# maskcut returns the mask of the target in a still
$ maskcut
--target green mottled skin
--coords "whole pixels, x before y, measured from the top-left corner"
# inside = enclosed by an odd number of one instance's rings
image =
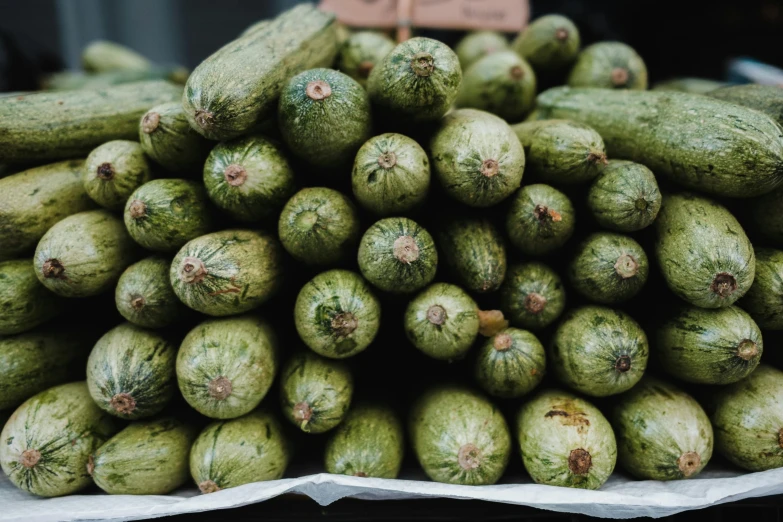
[[[552,340],[548,354],[553,372],[560,382],[579,392],[596,397],[603,397],[624,392],[631,388],[642,378],[648,362],[649,348],[646,334],[635,320],[622,311],[600,306],[585,306],[569,311],[561,321]],[[620,365],[623,360],[627,363],[625,369]]]
[[[483,396],[467,388],[452,386],[432,388],[419,397],[409,413],[409,430],[412,447],[423,470],[434,481],[453,484],[470,485],[492,485],[500,479],[509,461],[512,441],[508,426],[501,412]]]
[[[537,109],[541,118],[565,118],[589,124],[603,137],[610,157],[635,161],[644,164],[657,174],[665,176],[683,186],[715,195],[734,197],[753,197],[772,191],[783,182],[783,130],[769,116],[748,108],[701,95],[680,92],[615,90],[559,87],[538,95]]]
[[[393,50],[396,44],[393,40],[384,34],[374,31],[360,31],[350,35],[341,47],[336,60],[336,68],[355,80],[363,87],[367,87],[367,80],[373,67],[383,59],[387,54]]]
[[[400,134],[387,133],[371,138],[359,150],[355,158],[352,174],[352,185],[353,193],[360,205],[369,211],[380,216],[403,215],[419,207],[425,200],[429,190],[431,177],[430,164],[426,153],[416,141]],[[394,164],[390,167],[388,162],[389,154],[394,154]]]
[[[137,188],[151,180],[150,165],[142,148],[138,142],[126,140],[113,140],[97,147],[89,154],[86,161],[83,179],[85,190],[94,201],[103,207],[112,210],[122,210],[128,198]],[[101,168],[108,164],[113,172],[110,179],[102,179],[99,175]]]
[[[52,226],[41,239],[35,251],[34,262],[37,278],[52,292],[65,297],[84,297],[96,295],[112,289],[124,269],[136,260],[137,248],[128,234],[121,220],[105,210],[92,210],[69,216]],[[64,269],[59,276],[49,277],[42,271],[47,260],[57,259]]]
[[[559,318],[565,308],[566,300],[565,290],[559,275],[546,264],[535,262],[528,262],[511,266],[500,290],[501,307],[506,318],[515,326],[532,330],[539,330],[546,327]],[[543,298],[543,302],[536,305],[528,302],[532,293],[538,295],[534,298]]]
[[[729,386],[720,388],[711,398],[709,408],[715,439],[715,448],[717,452],[737,466],[750,471],[761,471],[783,467],[783,447],[780,443],[783,426],[783,373],[777,369],[762,363],[749,377]]]
[[[207,320],[189,332],[182,343],[176,359],[176,371],[179,388],[187,402],[200,413],[210,418],[227,419],[238,417],[256,408],[269,391],[278,369],[278,345],[277,338],[269,323],[251,315],[241,317]],[[230,392],[225,396],[216,393],[210,383],[221,378],[229,382]]]
[[[184,83],[184,81],[177,81],[183,69],[178,67],[156,67],[146,70],[122,70],[97,73],[85,73],[81,71],[66,70],[48,75],[41,81],[41,89],[48,91],[63,91],[97,89],[101,89],[116,85],[153,80],[168,80],[174,83]]]
[[[398,45],[381,60],[372,70],[368,79],[367,88],[371,101],[382,109],[397,117],[402,117],[414,121],[436,121],[448,112],[458,93],[462,77],[462,73],[457,55],[444,43],[429,38],[414,37]],[[421,52],[431,56],[434,67],[430,74],[421,76],[416,73],[412,67],[412,63]]]
[[[72,214],[93,208],[95,204],[88,196],[83,187],[82,178],[84,167],[84,160],[70,160],[34,168],[0,179],[0,194],[4,196],[0,200],[0,259],[16,257],[27,253],[33,249],[38,241],[50,227],[62,219]]]
[[[589,46],[580,52],[567,80],[567,84],[572,87],[594,87],[612,89],[627,89],[646,90],[648,84],[647,69],[645,63],[633,48],[621,42],[599,42]],[[619,70],[625,73],[625,78],[615,77],[613,73]]]
[[[764,248],[756,248],[755,276],[753,283],[747,293],[737,304],[747,311],[759,327],[770,330],[783,330],[783,251]]]
[[[309,351],[297,354],[291,357],[283,369],[280,381],[281,391],[281,403],[284,416],[292,423],[304,432],[316,434],[326,432],[341,423],[349,409],[353,393],[353,378],[347,367],[340,361],[325,359]],[[311,410],[310,418],[304,418],[300,415],[301,411],[297,406],[305,406]]]
[[[511,122],[520,121],[531,111],[535,103],[536,89],[536,77],[529,63],[512,50],[504,50],[485,56],[471,65],[465,72],[460,91],[455,102],[456,106],[485,110]]]
[[[546,361],[545,349],[535,335],[527,331],[515,328],[508,328],[487,339],[479,349],[475,367],[475,376],[478,383],[486,392],[493,396],[505,398],[518,398],[532,391],[541,381],[545,373]],[[510,346],[504,345],[505,340],[510,338]]]
[[[87,382],[91,396],[97,405],[106,412],[126,420],[132,420],[150,417],[160,412],[173,398],[175,391],[175,372],[176,348],[157,333],[139,327],[128,323],[124,323],[107,332],[94,346],[87,363]],[[135,407],[126,410],[116,406],[112,400],[117,394],[128,394],[135,402]]]
[[[572,21],[565,16],[553,14],[540,17],[535,20],[521,32],[511,45],[512,49],[529,62],[535,70],[550,71],[561,69],[572,63],[578,55],[581,41],[579,31]]]
[[[497,31],[485,30],[471,31],[457,43],[454,49],[459,61],[462,70],[464,71],[475,62],[488,55],[505,50],[509,48],[509,43],[505,36]]]
[[[215,205],[237,220],[251,222],[275,215],[296,190],[294,173],[280,147],[266,137],[255,135],[217,144],[209,155],[203,169],[204,181],[209,197]],[[236,165],[244,169],[247,177],[240,185],[229,184],[227,176],[231,171],[231,165]]]
[[[735,217],[723,206],[709,199],[688,193],[665,195],[660,213],[655,223],[656,234],[655,257],[661,271],[670,289],[681,298],[693,305],[708,308],[730,306],[747,292],[754,280],[755,268],[755,257],[753,247]],[[715,279],[720,274],[727,274],[736,280],[736,289],[721,293],[711,288]]]
[[[181,249],[172,262],[170,273],[170,278],[175,294],[190,308],[211,316],[224,316],[242,313],[258,307],[275,294],[282,283],[283,261],[282,248],[274,237],[264,232],[232,229],[208,234],[192,240]],[[186,258],[195,258],[203,263],[206,273],[203,279],[188,281],[185,270],[188,263]]]
[[[771,192],[753,200],[748,205],[751,210],[751,215],[752,219],[751,223],[757,233],[774,247],[783,248],[783,212],[779,212],[783,205],[783,186]]]
[[[660,90],[686,92],[696,94],[705,94],[710,93],[716,89],[726,86],[726,82],[703,78],[691,77],[683,77],[657,82],[650,88],[653,90]]]
[[[92,477],[98,487],[110,494],[139,495],[164,495],[173,491],[186,483],[189,475],[189,457],[191,446],[199,432],[196,428],[170,417],[132,423],[95,451],[92,462],[93,466]]]
[[[710,97],[738,104],[764,113],[783,126],[783,90],[780,86],[751,84],[745,85],[727,86],[707,93]]]
[[[438,244],[446,264],[454,273],[459,284],[468,291],[480,293],[490,293],[499,289],[505,277],[507,264],[505,242],[501,234],[489,219],[460,218],[452,220],[439,229]]]
[[[36,93],[0,98],[0,117],[4,122],[0,135],[0,161],[41,161],[83,157],[100,144],[117,139],[137,139],[139,118],[152,106],[179,99],[183,88],[165,81],[156,80],[119,85],[97,89]]]
[[[518,414],[516,424],[518,440],[524,466],[536,483],[557,486],[587,489],[599,489],[613,473],[617,458],[618,448],[611,425],[600,411],[589,402],[570,393],[558,390],[548,390],[540,393],[523,405]],[[578,467],[578,462],[571,455],[576,450],[582,450],[590,455],[590,466]]]
[[[129,47],[116,43],[105,40],[94,40],[82,50],[81,59],[82,65],[85,71],[97,73],[123,70],[144,71],[151,69],[153,67],[153,63],[145,57]]]
[[[239,36],[241,37],[265,30],[269,27],[272,22],[272,19],[262,19],[252,24],[245,29]]]
[[[575,254],[569,265],[569,279],[575,290],[589,300],[603,304],[616,304],[627,300],[637,295],[645,285],[649,272],[649,264],[648,257],[639,243],[629,236],[607,232],[600,232],[589,235],[578,247]],[[633,259],[623,263],[628,257]]]
[[[139,125],[138,138],[145,153],[155,162],[172,172],[185,174],[198,172],[202,167],[212,145],[193,129],[188,122],[181,104],[177,101],[158,105],[150,109],[141,119]]]
[[[467,292],[455,285],[444,283],[435,283],[420,293],[409,303],[404,317],[406,335],[414,346],[430,357],[441,360],[457,360],[463,358],[474,342],[478,334],[480,324],[477,305]],[[436,305],[446,311],[442,325],[432,321],[427,312]]]
[[[654,352],[662,368],[671,375],[681,380],[694,383],[723,385],[735,382],[748,376],[758,366],[763,350],[762,332],[749,315],[738,307],[734,306],[717,309],[706,309],[688,306],[681,309],[656,330],[656,343]],[[740,351],[753,349],[755,353]]]
[[[78,379],[83,377],[86,361],[94,340],[93,335],[84,329],[59,329],[53,330],[49,328],[46,332],[30,332],[14,336],[0,338],[0,410],[16,407],[30,397],[53,386]]]
[[[581,123],[565,120],[540,120],[520,123],[512,127],[524,148],[529,174],[537,180],[555,185],[576,185],[593,180],[600,172],[606,160],[606,151],[603,139],[594,129]]]
[[[625,232],[638,231],[652,224],[657,216],[661,206],[662,197],[654,174],[644,165],[623,160],[610,160],[590,186],[587,199],[588,208],[600,226],[607,229]]]
[[[352,356],[366,349],[374,340],[380,326],[381,312],[380,302],[373,294],[369,286],[359,274],[345,270],[332,270],[319,274],[307,283],[299,292],[294,310],[294,317],[297,331],[302,341],[315,352],[325,357],[339,359]],[[352,331],[346,332],[334,324],[341,314],[351,313],[356,323]]]
[[[288,465],[290,457],[289,445],[286,435],[276,417],[266,411],[255,411],[237,419],[213,422],[203,430],[193,444],[190,455],[190,473],[195,483],[202,488],[202,493],[209,493],[246,484],[282,478]]]
[[[618,462],[624,470],[639,479],[658,480],[674,480],[694,477],[706,466],[713,453],[713,429],[705,412],[693,398],[675,386],[651,377],[646,377],[634,389],[620,397],[613,409],[610,418],[617,437],[618,451]],[[678,459],[689,451],[698,454],[699,460],[691,460],[694,464],[685,474],[678,464]]]
[[[350,410],[345,419],[335,430],[325,448],[325,467],[328,473],[366,477],[396,479],[401,467],[405,449],[405,435],[403,425],[393,410],[385,406],[364,404]]]
[[[139,326],[147,328],[164,328],[179,321],[187,315],[187,309],[178,299],[174,293],[169,278],[170,261],[166,258],[157,256],[150,256],[128,267],[119,278],[115,291],[115,303],[118,311],[125,319]]]
[[[360,224],[356,209],[350,199],[337,190],[320,187],[309,187],[301,190],[288,200],[281,213],[278,223],[278,235],[282,244],[289,254],[300,262],[316,265],[329,265],[338,263],[353,255],[359,238]]]
[[[88,459],[93,452],[117,431],[116,421],[99,409],[90,398],[86,383],[74,382],[47,389],[26,400],[9,418],[0,434],[0,465],[10,481],[20,489],[44,497],[54,497],[72,494],[91,485],[92,480],[87,470]],[[34,466],[28,468],[22,464],[23,454],[29,450],[40,451],[40,458]]]
[[[127,200],[124,210],[124,222],[130,236],[140,245],[147,249],[159,252],[174,253],[189,241],[208,233],[214,228],[214,221],[206,192],[201,184],[195,181],[180,179],[159,179],[146,183],[133,192]],[[136,215],[138,202],[143,203],[143,213]]]
[[[447,193],[461,203],[475,207],[490,207],[505,199],[519,188],[525,166],[525,153],[519,141],[505,120],[486,112],[473,109],[457,109],[444,117],[430,144],[430,152],[435,174]],[[496,170],[486,171],[488,161],[496,162]]]
[[[560,248],[569,240],[573,233],[575,224],[575,215],[573,205],[566,195],[550,186],[542,184],[524,186],[513,198],[506,220],[506,230],[513,246],[526,255],[537,256],[548,254]]]
[[[427,231],[415,222],[407,218],[386,218],[376,222],[365,233],[361,239],[358,252],[358,262],[362,275],[372,284],[382,290],[397,293],[412,293],[428,285],[433,279],[437,270],[438,254],[433,238]],[[414,261],[404,262],[394,256],[394,244],[400,237],[409,237],[413,239],[418,250],[418,256]]]
[[[288,79],[302,71],[316,67],[325,67],[333,62],[338,46],[334,14],[319,11],[313,4],[307,3],[289,9],[270,22],[263,30],[253,31],[226,44],[196,67],[188,79],[182,100],[184,111],[192,127],[208,139],[225,140],[246,134],[259,122],[271,114]],[[212,116],[201,121],[197,116],[198,111],[204,111]]]
[[[19,259],[4,262],[0,261],[0,335],[11,335],[24,332],[44,323],[60,314],[65,308],[66,304],[64,300],[48,291],[37,279],[31,259]]]

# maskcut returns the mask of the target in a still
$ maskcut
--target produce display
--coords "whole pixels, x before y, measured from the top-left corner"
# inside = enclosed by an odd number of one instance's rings
[[[185,81],[124,46],[98,41],[83,50],[84,74],[48,77],[48,91],[0,97],[0,442],[0,466],[15,487],[45,498],[77,493],[94,485],[109,494],[164,495],[186,486],[211,494],[240,485],[291,476],[289,463],[352,477],[406,478],[409,463],[435,481],[468,486],[496,484],[510,470],[523,470],[538,484],[598,490],[614,472],[645,481],[696,478],[717,452],[728,464],[751,472],[783,467],[783,373],[776,368],[775,332],[783,326],[783,88],[681,79],[649,88],[644,59],[620,41],[582,44],[577,26],[561,15],[542,16],[513,38],[493,31],[471,32],[453,47],[418,35],[399,44],[381,32],[340,28],[333,15],[303,3],[271,19],[255,23],[196,67]]]

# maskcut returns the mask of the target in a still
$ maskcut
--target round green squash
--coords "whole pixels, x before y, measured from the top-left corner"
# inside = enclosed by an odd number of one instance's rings
[[[363,276],[372,284],[381,290],[397,293],[409,293],[417,291],[429,284],[435,276],[438,260],[438,253],[432,237],[427,231],[411,219],[405,218],[385,218],[371,225],[361,239],[358,252],[358,264]]]
[[[155,106],[142,116],[139,126],[139,139],[142,150],[151,159],[171,172],[187,174],[199,172],[203,166],[212,144],[192,128],[188,122],[180,102],[170,102]]]
[[[654,174],[645,165],[623,160],[610,160],[593,182],[588,192],[587,205],[593,216],[601,227],[622,232],[633,232],[648,227],[656,218],[661,206],[662,197]]]
[[[278,235],[283,246],[293,258],[301,262],[316,265],[325,265],[338,263],[353,255],[358,241],[360,224],[356,209],[351,201],[342,193],[332,189],[320,187],[313,187],[300,190],[285,204],[278,221]]]
[[[756,233],[769,242],[771,246],[778,248],[783,248],[783,213],[779,212],[779,208],[783,208],[783,186],[755,199],[748,205],[751,209],[751,222]]]
[[[113,210],[121,210],[134,190],[151,179],[150,165],[139,142],[125,140],[115,140],[100,145],[89,154],[86,161],[83,181],[85,190],[91,199],[103,207]]]
[[[455,386],[434,387],[424,393],[412,406],[409,418],[409,431],[413,449],[420,464],[427,475],[434,481],[453,484],[470,485],[492,485],[500,479],[509,461],[511,450],[511,438],[508,426],[501,412],[483,396],[467,388]]]
[[[554,14],[539,17],[526,27],[512,43],[511,48],[528,61],[536,71],[554,71],[570,65],[577,57],[580,47],[580,34],[574,23],[568,18],[561,15]]]
[[[618,399],[610,417],[617,438],[618,450],[618,462],[624,470],[639,479],[652,480],[674,480],[694,477],[706,466],[713,453],[713,429],[705,412],[693,398],[675,386],[651,377],[646,377],[638,385]]]
[[[91,395],[96,404],[105,411],[123,419],[132,420],[150,417],[160,412],[174,398],[175,388],[175,372],[176,348],[157,333],[143,329],[129,323],[124,323],[112,329],[99,339],[90,354],[87,364],[87,384]]]
[[[509,45],[508,41],[504,35],[496,31],[486,30],[479,30],[470,32],[466,35],[455,45],[454,50],[457,56],[462,70],[465,71],[474,63],[484,57],[491,54],[508,49]]]
[[[283,414],[293,424],[306,433],[322,433],[334,428],[343,421],[349,409],[353,393],[353,378],[348,368],[343,362],[324,358],[308,351],[296,354],[290,358],[283,369],[280,381]]]
[[[283,265],[282,247],[273,236],[263,232],[237,229],[211,233],[187,242],[173,259],[170,270],[170,280],[174,291],[180,300],[190,308],[211,316],[224,316],[242,313],[258,307],[275,294],[281,284]]]
[[[215,226],[206,192],[201,184],[194,181],[179,179],[160,179],[146,183],[133,192],[125,204],[124,220],[127,231],[138,244],[147,249],[159,252],[174,253],[190,240],[210,232]]]
[[[183,340],[176,358],[176,373],[179,389],[188,404],[200,413],[210,418],[227,419],[239,417],[251,411],[258,406],[271,387],[278,369],[278,345],[276,336],[268,323],[251,315],[239,317],[206,320],[190,331]]]
[[[431,141],[430,152],[436,176],[448,195],[461,203],[475,207],[490,207],[505,199],[519,188],[525,166],[525,152],[513,131],[505,121],[490,113],[474,109],[458,109],[451,112],[443,118]]]
[[[406,310],[404,319],[406,336],[415,347],[430,357],[448,361],[461,359],[471,347],[479,333],[480,323],[477,305],[467,292],[455,285],[444,283],[435,283],[417,295],[409,304]]]
[[[713,309],[686,306],[679,310],[656,330],[656,343],[654,352],[662,368],[671,375],[684,381],[705,384],[725,385],[743,379],[753,372],[759,363],[763,350],[762,333],[751,317],[741,309],[735,306]]]
[[[137,247],[127,232],[121,220],[105,210],[93,210],[75,214],[60,221],[50,228],[38,243],[35,253],[34,262],[37,277],[44,286],[56,294],[66,297],[86,297],[96,295],[112,289],[122,272],[137,259]]]
[[[567,80],[567,84],[572,87],[596,87],[612,89],[632,89],[643,90],[647,89],[648,83],[647,69],[643,60],[633,48],[621,42],[598,42],[587,47],[580,52]]]
[[[452,220],[439,228],[438,245],[446,264],[454,273],[459,284],[469,291],[479,293],[488,293],[496,291],[502,284],[506,274],[506,252],[504,238],[490,220],[484,219],[461,218]]]
[[[352,185],[353,193],[360,205],[367,210],[380,216],[403,215],[419,207],[425,200],[429,190],[431,177],[429,160],[426,153],[417,142],[401,134],[387,133],[372,138],[363,144],[355,158],[352,174]]]
[[[398,475],[402,464],[405,447],[405,435],[402,423],[392,409],[381,405],[363,404],[349,410],[345,419],[334,431],[326,446],[325,453],[325,467],[328,473],[365,477],[395,479]]]
[[[649,264],[647,256],[640,244],[629,236],[607,232],[600,232],[589,235],[578,247],[569,267],[569,278],[574,289],[583,296],[592,301],[603,304],[616,304],[627,300],[638,294],[645,284],[649,273]]]
[[[350,35],[339,50],[336,60],[336,68],[359,83],[362,87],[366,87],[368,78],[372,70],[396,45],[394,41],[386,35],[377,31],[359,31]]]
[[[281,425],[275,417],[266,411],[255,411],[236,419],[213,422],[203,429],[194,442],[190,454],[190,474],[202,493],[206,494],[246,484],[282,478],[288,465],[290,457],[289,443]]]
[[[187,315],[188,310],[177,297],[173,291],[169,277],[170,260],[159,256],[153,256],[144,259],[128,267],[119,278],[115,291],[115,303],[118,311],[128,321],[136,325],[147,328],[163,328],[181,320]]]
[[[612,474],[617,460],[617,443],[611,426],[600,410],[584,399],[561,390],[547,390],[538,394],[523,405],[517,417],[517,436],[524,467],[536,483],[554,486],[594,489],[600,488]]]
[[[764,248],[755,248],[755,275],[752,285],[743,298],[738,301],[738,305],[747,311],[755,321],[759,327],[770,330],[783,330],[783,251]]]
[[[27,258],[0,262],[0,336],[17,334],[34,328],[59,315],[64,309],[66,305],[63,299],[49,291],[38,280],[31,260]]]
[[[630,389],[642,378],[648,362],[649,348],[646,335],[636,321],[622,311],[598,306],[585,306],[569,311],[560,322],[552,340],[548,354],[550,366],[559,381],[577,391],[590,396],[601,397],[618,394]]]
[[[203,180],[209,197],[214,204],[234,219],[245,222],[253,222],[276,215],[296,189],[294,173],[280,146],[263,136],[256,135],[243,137],[220,143],[212,149],[203,168]]]
[[[526,255],[537,256],[548,254],[560,248],[569,240],[573,233],[575,224],[575,215],[574,208],[569,198],[565,194],[550,186],[542,184],[524,186],[513,198],[506,219],[506,230],[513,246]]]
[[[311,165],[321,168],[333,168],[347,165],[353,160],[357,150],[371,135],[371,114],[368,94],[357,81],[345,74],[331,69],[320,68],[304,71],[290,79],[280,95],[278,114],[278,122],[283,139],[293,154]]]
[[[546,362],[545,349],[535,335],[527,331],[515,328],[508,328],[484,341],[479,350],[475,366],[475,377],[480,386],[490,395],[505,398],[518,398],[530,392],[541,382],[545,372]]]
[[[314,277],[299,291],[294,310],[294,316],[297,332],[304,343],[315,352],[325,357],[340,359],[355,355],[366,349],[374,340],[380,326],[381,312],[380,302],[373,294],[369,286],[359,274],[345,270],[330,270]]]
[[[566,298],[564,286],[558,274],[547,265],[535,261],[511,266],[500,290],[501,309],[512,325],[532,330],[539,330],[548,326],[560,317],[565,308]]]

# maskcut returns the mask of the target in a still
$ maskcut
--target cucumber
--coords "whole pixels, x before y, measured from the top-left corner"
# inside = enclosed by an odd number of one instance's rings
[[[473,344],[479,332],[480,324],[478,307],[470,295],[456,285],[444,283],[435,283],[420,293],[409,303],[405,313],[404,324],[406,334],[410,342],[418,349],[430,357],[441,360],[457,360],[463,358]]]
[[[656,344],[654,352],[662,368],[672,376],[688,382],[723,385],[733,383],[746,377],[753,372],[759,363],[763,350],[762,334],[757,325],[747,313],[735,306],[716,309],[706,309],[688,306],[681,309],[656,330]]]
[[[393,479],[397,478],[402,464],[405,447],[405,436],[402,423],[392,409],[380,405],[363,404],[350,410],[345,419],[334,431],[326,446],[325,453],[325,467],[328,473],[365,477]]]
[[[204,166],[204,183],[210,198],[215,205],[235,219],[247,222],[252,222],[275,215],[295,192],[295,183],[293,171],[279,146],[263,136],[249,136],[216,145],[209,155]]]
[[[196,172],[202,168],[212,144],[190,127],[180,102],[169,102],[152,107],[142,117],[139,124],[138,138],[142,148],[146,155],[155,162],[171,172],[182,173]]]
[[[601,227],[622,232],[631,232],[640,230],[652,224],[656,218],[660,209],[662,197],[654,174],[645,165],[623,160],[610,160],[590,186],[587,199],[588,208]]]
[[[611,426],[600,410],[584,399],[560,390],[548,390],[540,393],[522,406],[517,417],[517,436],[524,466],[535,482],[540,484],[588,489],[599,489],[611,475],[617,461],[617,443]]]
[[[437,482],[467,485],[492,485],[500,479],[509,461],[511,450],[511,438],[508,426],[501,412],[483,396],[469,389],[455,386],[431,388],[416,400],[409,414],[409,431],[413,449],[422,468],[431,479]]]
[[[257,32],[264,31],[269,27],[272,21],[271,19],[262,19],[252,24],[245,29],[239,36],[241,37],[249,35]]]
[[[664,196],[661,210],[655,224],[656,237],[655,257],[668,286],[678,296],[693,305],[708,308],[730,306],[746,293],[754,280],[755,268],[755,256],[753,248],[741,226],[730,212],[723,206],[707,198],[688,193]]]
[[[603,397],[624,392],[630,389],[642,378],[648,362],[649,348],[645,333],[634,319],[622,311],[600,306],[585,306],[570,310],[560,322],[550,345],[548,354],[553,372],[559,381],[577,391],[595,397]]]
[[[509,44],[505,36],[497,31],[483,30],[470,32],[459,41],[454,48],[462,70],[466,70],[475,62],[488,55],[505,50],[509,48]]]
[[[87,469],[88,460],[93,451],[117,431],[116,422],[92,402],[85,382],[73,382],[50,388],[35,395],[22,404],[11,416],[0,433],[0,465],[11,483],[26,492],[45,497],[56,497],[75,493],[93,484]]]
[[[169,278],[170,262],[165,258],[158,256],[150,256],[128,267],[119,278],[115,291],[115,303],[118,311],[124,318],[135,325],[147,328],[162,328],[172,325],[187,316],[187,309],[178,299],[174,293]]]
[[[85,156],[96,147],[108,141],[120,139],[137,139],[139,118],[151,107],[163,103],[177,100],[182,95],[182,87],[164,81],[156,80],[107,87],[98,89],[58,92],[47,92],[0,98],[0,117],[5,123],[0,135],[0,160],[14,162],[55,160]]]
[[[727,82],[718,81],[710,79],[694,77],[681,77],[657,82],[652,86],[652,90],[678,91],[696,94],[707,94],[719,88],[726,86]]]
[[[366,87],[368,78],[374,66],[395,48],[395,42],[385,34],[375,31],[359,31],[350,35],[341,47],[336,60],[336,68],[358,82],[362,87]]]
[[[451,112],[443,118],[431,141],[430,150],[434,172],[448,195],[461,203],[475,207],[489,207],[505,199],[520,187],[525,163],[525,153],[513,131],[504,120],[487,112],[471,109],[459,109]]]
[[[291,197],[283,208],[278,221],[278,236],[283,246],[290,255],[300,262],[316,265],[330,265],[344,261],[354,253],[359,238],[360,224],[357,211],[350,199],[338,191],[329,188],[317,187],[303,188]]]
[[[768,242],[773,246],[779,248],[783,248],[783,213],[779,213],[779,209],[783,207],[783,186],[753,200],[749,206],[751,207],[750,220],[756,233],[764,240]]]
[[[234,229],[216,232],[193,239],[182,247],[171,263],[170,280],[175,293],[182,302],[192,309],[211,316],[224,316],[242,313],[258,307],[274,295],[282,283],[283,260],[282,249],[274,237],[264,232]]]
[[[371,284],[384,291],[398,293],[412,293],[428,285],[433,279],[437,270],[438,254],[432,236],[423,228],[415,222],[407,218],[385,218],[374,223],[365,233],[361,239],[358,252],[358,263],[362,274]]]
[[[68,70],[48,75],[41,81],[41,90],[48,91],[63,91],[101,89],[116,85],[155,80],[167,80],[173,83],[184,85],[189,71],[181,67],[156,67],[146,70],[120,70],[95,73],[85,73],[81,71],[76,72]]]
[[[560,248],[569,240],[573,233],[575,224],[575,215],[573,206],[569,198],[565,194],[550,186],[542,184],[526,185],[514,196],[506,218],[506,230],[512,245],[524,254],[532,256],[546,255]]]
[[[208,139],[226,140],[248,133],[257,123],[270,116],[287,80],[299,72],[316,67],[325,67],[333,62],[338,46],[334,14],[319,11],[312,3],[294,6],[280,15],[263,28],[229,42],[198,65],[188,79],[182,101],[187,118],[193,128]]]
[[[738,104],[764,113],[783,126],[783,90],[779,86],[769,85],[747,84],[745,85],[726,86],[709,92],[707,95],[714,98]]]
[[[540,118],[565,118],[589,124],[604,138],[609,156],[643,163],[653,171],[685,187],[720,196],[735,197],[750,197],[764,194],[779,186],[783,180],[783,130],[768,116],[748,108],[700,95],[662,91],[639,92],[626,90],[612,91],[601,89],[560,87],[552,89],[538,96],[537,107]]]
[[[381,311],[380,303],[362,277],[354,272],[343,270],[331,270],[318,275],[307,283],[298,294],[294,310],[295,325],[300,338],[307,346],[320,355],[331,358],[340,359],[353,356],[366,349],[374,340],[380,327]]]
[[[756,248],[755,276],[752,285],[743,298],[738,301],[738,305],[748,312],[759,327],[769,330],[783,330],[783,251],[763,248]]]
[[[144,71],[151,69],[154,65],[148,59],[134,50],[128,47],[117,43],[104,40],[94,40],[82,50],[81,61],[83,67],[86,71],[97,73],[123,70]]]
[[[516,328],[508,328],[487,339],[480,347],[475,366],[475,377],[480,386],[492,396],[504,398],[517,398],[529,393],[540,384],[545,372],[546,358],[544,347],[533,333]]]
[[[83,181],[86,193],[97,203],[110,210],[119,210],[123,209],[128,198],[137,188],[146,183],[151,179],[150,165],[139,143],[126,140],[115,140],[103,144],[93,150],[87,157]]]
[[[117,434],[95,451],[87,467],[96,485],[109,494],[124,495],[165,495],[180,487],[187,481],[189,473],[189,455],[191,446],[198,433],[195,428],[171,417],[153,420],[134,422]]]
[[[34,262],[37,277],[44,286],[56,294],[66,297],[84,297],[96,295],[112,289],[124,269],[136,260],[137,250],[133,242],[127,233],[121,220],[105,210],[92,210],[78,213],[65,218],[51,227],[41,239],[35,251]]]
[[[112,329],[99,339],[90,354],[87,365],[87,384],[92,398],[101,409],[117,417],[128,420],[147,418],[160,412],[172,400],[175,390],[175,366],[176,348],[157,333],[143,329],[129,323],[124,323]]]
[[[539,330],[548,326],[560,317],[565,308],[566,296],[563,284],[558,274],[547,265],[536,262],[529,262],[511,266],[500,290],[501,309],[512,325],[532,330]]]
[[[255,411],[237,419],[213,422],[203,429],[193,444],[190,455],[190,474],[202,493],[206,494],[246,484],[282,478],[289,463],[289,444],[280,424],[274,416],[265,411]]]
[[[647,69],[643,60],[633,48],[621,42],[599,42],[589,46],[580,52],[567,80],[568,85],[572,87],[596,87],[612,89],[629,89],[646,90],[648,85]]]
[[[256,317],[248,315],[243,317],[207,320],[190,331],[181,344],[176,361],[176,372],[179,389],[188,403],[201,414],[211,418],[224,419],[240,417],[257,407],[270,389],[278,368],[278,342],[273,330],[268,323]]]
[[[505,278],[507,265],[505,243],[503,237],[489,219],[458,218],[449,221],[443,227],[439,227],[438,244],[446,264],[455,274],[457,282],[468,291],[479,293],[489,293],[498,290]]]
[[[27,259],[0,261],[0,336],[18,334],[36,327],[59,315],[66,307],[64,300],[48,291],[37,279],[31,260]]]
[[[282,409],[286,418],[304,432],[316,434],[331,430],[343,421],[349,409],[353,393],[353,378],[347,367],[340,361],[326,359],[308,351],[297,354],[291,357],[283,369],[280,381]]]
[[[388,133],[371,138],[362,145],[355,157],[352,174],[352,185],[353,193],[360,205],[369,211],[380,216],[403,215],[419,208],[426,199],[429,190],[431,177],[429,160],[426,153],[416,141],[400,134]]]
[[[570,19],[562,15],[552,14],[537,18],[526,28],[519,35],[511,44],[511,48],[528,61],[536,71],[555,71],[571,64],[576,58],[579,52],[581,40],[578,29]]]

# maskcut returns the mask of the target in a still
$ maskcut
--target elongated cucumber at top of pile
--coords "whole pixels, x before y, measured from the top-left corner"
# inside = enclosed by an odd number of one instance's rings
[[[603,137],[610,157],[636,161],[686,187],[719,196],[736,197],[751,197],[767,193],[783,183],[783,129],[767,115],[738,105],[694,94],[663,91],[637,91],[558,87],[545,92],[538,96],[537,113],[539,119],[562,118],[587,123]]]

